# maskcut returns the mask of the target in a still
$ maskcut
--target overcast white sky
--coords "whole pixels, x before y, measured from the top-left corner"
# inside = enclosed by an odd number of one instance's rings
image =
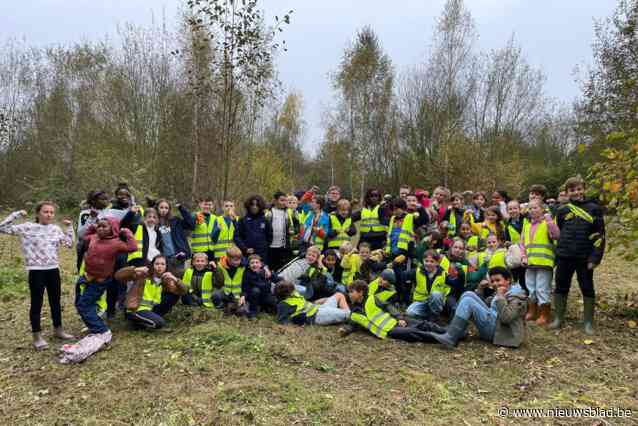
[[[331,103],[332,95],[328,74],[336,69],[343,51],[358,29],[369,24],[375,29],[399,73],[422,60],[428,50],[436,17],[440,15],[444,0],[317,0],[263,0],[268,14],[281,14],[294,8],[292,24],[284,33],[290,50],[279,59],[280,78],[286,88],[299,91],[304,95],[307,126],[305,146],[311,152],[322,138],[321,111]],[[502,47],[513,32],[530,63],[543,69],[547,77],[546,91],[549,96],[569,102],[579,95],[579,89],[574,80],[574,66],[591,62],[591,43],[593,39],[593,21],[610,15],[616,4],[615,0],[465,0],[474,18],[480,35],[479,47],[484,50]],[[103,38],[114,33],[118,23],[129,22],[141,25],[151,24],[153,13],[158,21],[164,12],[171,26],[183,0],[0,0],[0,41],[10,37],[25,37],[30,43],[41,45],[68,43],[79,40]]]

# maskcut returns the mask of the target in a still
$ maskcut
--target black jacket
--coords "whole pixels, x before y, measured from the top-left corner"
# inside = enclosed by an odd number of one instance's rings
[[[575,206],[580,208],[587,212],[593,219],[592,223],[572,213],[568,204],[562,205],[558,208],[556,219],[557,224],[560,229],[560,236],[556,248],[556,257],[584,259],[595,264],[599,264],[603,257],[605,246],[605,227],[603,213],[601,206],[594,200],[585,200],[581,202],[570,202]]]

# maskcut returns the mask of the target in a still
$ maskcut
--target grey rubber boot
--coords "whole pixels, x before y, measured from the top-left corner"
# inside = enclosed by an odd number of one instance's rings
[[[36,350],[43,350],[47,348],[48,348],[48,344],[42,337],[40,332],[34,332],[33,335],[33,346],[34,346]]]
[[[447,348],[454,348],[458,343],[465,335],[468,325],[468,321],[458,316],[454,316],[452,320],[448,326],[445,333],[441,334],[435,333],[429,333],[432,337]]]
[[[595,298],[583,298],[584,304],[584,309],[583,313],[584,319],[584,330],[585,334],[590,335],[594,334],[593,324],[595,308]]]
[[[554,296],[554,319],[547,328],[552,329],[558,329],[562,327],[564,323],[567,301],[567,295],[555,293]]]

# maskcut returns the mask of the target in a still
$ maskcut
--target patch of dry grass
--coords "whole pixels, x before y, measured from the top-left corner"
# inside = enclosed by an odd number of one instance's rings
[[[0,416],[8,424],[111,424],[115,425],[288,424],[402,425],[407,424],[507,424],[514,420],[498,418],[497,410],[501,405],[513,408],[588,407],[621,407],[638,409],[638,375],[637,330],[626,325],[636,312],[625,295],[638,291],[637,267],[610,256],[596,273],[597,288],[603,309],[597,317],[597,333],[590,345],[577,323],[582,305],[576,284],[570,300],[569,326],[557,333],[531,327],[529,345],[518,350],[500,349],[471,338],[455,351],[447,351],[433,345],[380,341],[361,332],[342,340],[333,328],[276,326],[268,316],[254,322],[222,317],[219,313],[179,307],[171,315],[171,331],[154,333],[131,331],[121,318],[112,323],[114,338],[112,346],[81,365],[58,365],[54,348],[38,353],[31,350],[28,320],[28,297],[24,273],[14,273],[20,264],[17,241],[2,236],[0,240],[0,270],[5,276],[0,282]],[[72,305],[73,275],[64,273],[64,324],[76,333],[83,327]],[[519,424],[595,424],[595,419],[516,419]],[[64,271],[73,270],[72,252],[64,253]],[[44,309],[43,327],[50,331],[48,307]],[[638,411],[632,420],[609,419],[611,424],[630,423],[638,418]]]

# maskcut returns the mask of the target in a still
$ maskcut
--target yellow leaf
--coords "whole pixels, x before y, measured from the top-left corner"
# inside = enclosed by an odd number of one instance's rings
[[[586,149],[586,145],[584,144],[579,144],[577,148],[579,154],[583,154],[584,153]]]
[[[614,181],[610,186],[609,190],[613,193],[617,193],[621,190],[622,186],[622,183],[618,181]]]
[[[594,341],[590,339],[585,339],[583,343],[586,345],[590,345],[594,343]]]
[[[637,322],[633,320],[629,320],[627,324],[630,329],[634,329],[638,326]]]

